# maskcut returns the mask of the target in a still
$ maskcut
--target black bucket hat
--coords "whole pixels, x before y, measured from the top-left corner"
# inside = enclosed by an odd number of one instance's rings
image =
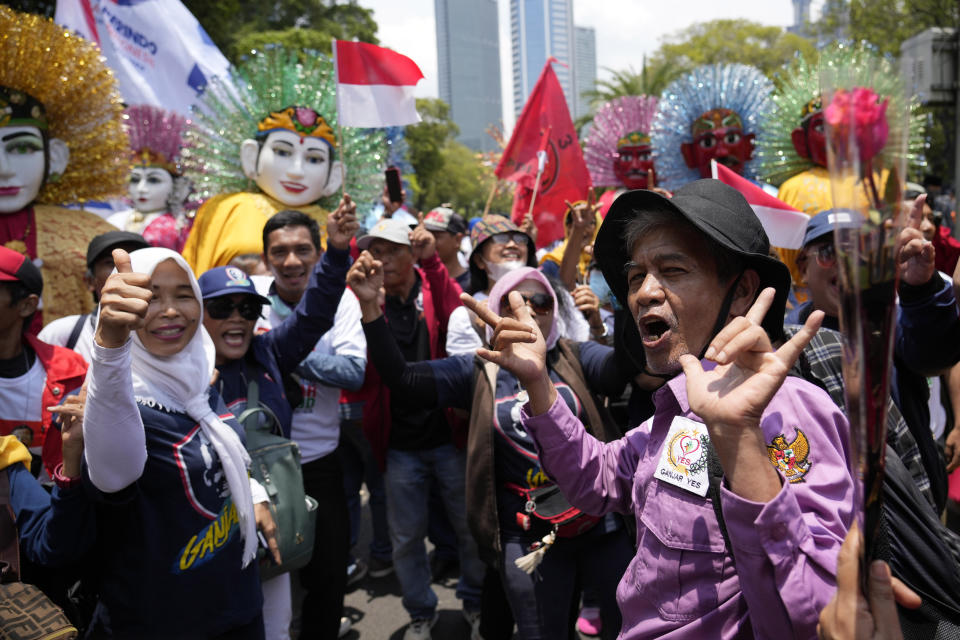
[[[701,179],[688,184],[677,190],[671,199],[649,190],[636,190],[627,192],[618,197],[611,206],[596,238],[594,255],[612,291],[625,307],[628,289],[624,265],[631,259],[631,253],[625,242],[627,224],[649,212],[658,211],[677,213],[712,240],[742,258],[746,268],[756,270],[760,279],[760,290],[769,286],[776,290],[776,296],[761,325],[773,340],[783,337],[783,319],[791,282],[790,274],[786,265],[769,255],[770,243],[760,221],[747,201],[737,190],[715,179]]]

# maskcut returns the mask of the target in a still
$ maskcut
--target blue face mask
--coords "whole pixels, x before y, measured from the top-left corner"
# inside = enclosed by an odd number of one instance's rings
[[[601,271],[597,269],[593,269],[590,273],[589,280],[589,286],[598,297],[600,301],[600,305],[603,306],[609,303],[615,311],[622,308],[615,297],[612,293]]]

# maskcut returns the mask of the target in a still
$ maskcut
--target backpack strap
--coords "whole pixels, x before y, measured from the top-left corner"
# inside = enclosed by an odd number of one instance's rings
[[[15,516],[10,501],[9,473],[8,468],[0,469],[0,583],[18,582],[20,578],[19,542]]]
[[[90,318],[91,314],[83,314],[78,317],[72,329],[65,346],[68,349],[73,350],[77,343],[85,322]]]
[[[720,490],[724,475],[723,469],[718,456],[711,442],[707,447],[709,482],[707,495],[710,499],[728,552],[735,565],[735,560],[733,551],[722,510]]]

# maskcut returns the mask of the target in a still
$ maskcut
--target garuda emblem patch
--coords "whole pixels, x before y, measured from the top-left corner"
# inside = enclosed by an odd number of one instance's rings
[[[800,429],[796,429],[796,438],[788,444],[783,433],[774,438],[771,444],[767,446],[769,458],[773,464],[786,478],[790,483],[803,482],[804,477],[811,468],[811,464],[808,460],[809,450],[809,443],[804,433]]]

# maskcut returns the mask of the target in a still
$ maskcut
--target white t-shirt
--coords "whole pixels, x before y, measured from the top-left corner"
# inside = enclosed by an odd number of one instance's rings
[[[54,320],[45,326],[38,335],[39,340],[52,345],[65,347],[80,315],[71,315]],[[96,327],[97,313],[90,313],[84,321],[81,330],[73,350],[82,356],[88,364],[92,361],[92,355],[95,329]]]
[[[42,419],[42,407],[43,393],[46,381],[46,373],[39,359],[35,358],[34,363],[26,373],[15,378],[6,378],[0,377],[0,435],[10,435],[14,428],[24,425],[32,430],[36,442],[41,431]]]
[[[483,346],[480,336],[476,331],[473,324],[473,315],[466,306],[457,306],[448,318],[447,338],[445,347],[448,356],[461,355],[474,355],[477,349]],[[482,292],[478,292],[472,296],[478,301],[486,300],[488,295]]]
[[[292,439],[300,445],[303,464],[312,461],[332,453],[338,445],[340,430],[339,402],[341,389],[301,377],[301,389],[303,400],[300,406],[294,409],[291,432]],[[349,356],[361,358],[365,361],[367,346],[361,323],[361,313],[359,303],[353,292],[346,288],[338,305],[332,328],[319,340],[314,349],[313,354]],[[258,321],[256,331],[267,330],[283,322],[283,318],[271,306],[266,318]],[[268,297],[273,277],[255,276],[251,277],[259,293]]]

